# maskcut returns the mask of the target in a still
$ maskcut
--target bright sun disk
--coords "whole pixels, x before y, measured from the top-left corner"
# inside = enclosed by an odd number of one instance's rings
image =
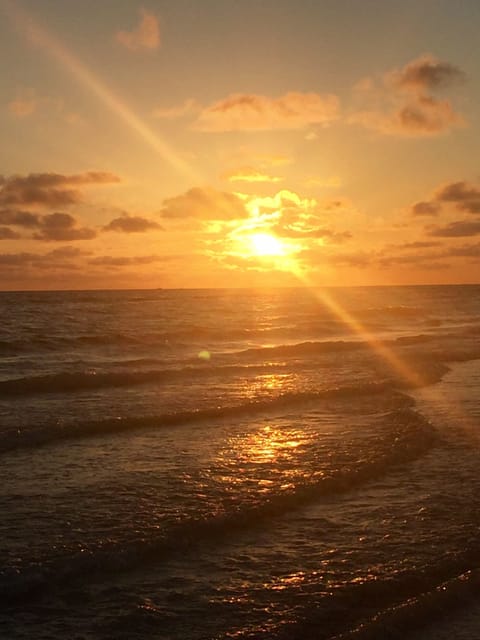
[[[281,256],[285,255],[285,248],[283,243],[278,238],[266,233],[254,233],[249,238],[249,242],[251,243],[252,253],[257,256]]]

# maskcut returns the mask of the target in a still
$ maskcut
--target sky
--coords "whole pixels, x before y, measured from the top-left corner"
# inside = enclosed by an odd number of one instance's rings
[[[2,148],[0,159],[0,290],[180,287],[329,286],[475,283],[480,281],[480,208],[479,125],[480,79],[477,56],[480,9],[479,0],[175,0],[80,0],[0,0],[0,125]]]

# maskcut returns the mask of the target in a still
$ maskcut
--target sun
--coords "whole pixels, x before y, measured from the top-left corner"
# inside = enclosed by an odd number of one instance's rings
[[[264,256],[269,257],[269,256],[273,257],[284,256],[286,253],[286,248],[282,241],[274,236],[267,233],[253,233],[248,238],[252,255],[260,257]]]

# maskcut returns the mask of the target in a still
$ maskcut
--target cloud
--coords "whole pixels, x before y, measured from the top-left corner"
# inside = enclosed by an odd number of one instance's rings
[[[427,231],[428,235],[436,237],[462,237],[478,235],[480,234],[480,221],[455,221],[443,226],[436,226],[428,228]]]
[[[250,131],[283,129],[287,130],[304,128],[312,124],[328,124],[338,118],[339,106],[338,98],[334,95],[327,95],[323,96],[316,93],[308,93],[291,92],[276,98],[253,94],[233,94],[208,106],[202,110],[194,126],[198,130],[212,132],[239,131]]]
[[[25,252],[6,254],[0,254],[0,264],[3,268],[11,270],[21,270],[22,274],[25,269],[72,269],[78,269],[80,265],[70,260],[89,255],[89,252],[66,246],[54,250],[43,254],[31,253]]]
[[[20,238],[20,235],[16,232],[8,227],[0,227],[0,240],[5,240],[16,239]]]
[[[35,88],[23,88],[18,90],[16,96],[7,103],[7,109],[12,116],[18,119],[24,119],[36,114],[40,114],[48,116],[53,115],[57,120],[60,119],[71,125],[83,124],[84,120],[78,113],[69,109],[63,98],[53,97],[43,95],[39,95]]]
[[[363,268],[371,266],[372,262],[372,254],[362,251],[347,253],[341,254],[337,254],[329,257],[328,262],[338,265],[342,265],[346,266]]]
[[[441,185],[435,190],[430,200],[419,201],[411,207],[411,214],[418,216],[437,216],[445,205],[454,205],[456,209],[463,212],[475,214],[480,214],[480,188],[465,181],[456,181]]]
[[[39,226],[39,232],[33,235],[34,239],[49,241],[63,241],[86,240],[93,239],[97,235],[95,230],[84,227],[78,227],[76,219],[68,213],[52,213],[41,218]]]
[[[282,181],[283,177],[269,175],[269,174],[253,167],[246,166],[228,172],[223,175],[223,179],[233,182],[237,182],[241,181],[248,182],[263,182],[276,183]]]
[[[354,112],[347,120],[351,123],[358,124],[384,134],[411,137],[431,136],[446,133],[454,128],[465,126],[465,121],[461,114],[456,112],[449,100],[437,97],[432,93],[439,89],[446,89],[464,78],[464,73],[458,68],[447,62],[441,61],[429,54],[413,60],[401,69],[387,72],[378,83],[372,78],[364,79],[357,88],[357,94],[363,103],[371,104],[367,108],[363,107]]]
[[[411,213],[417,216],[434,216],[438,214],[440,208],[438,204],[434,202],[426,201],[421,201],[416,203],[412,206]]]
[[[417,241],[413,242],[394,245],[390,245],[388,249],[395,250],[415,250],[419,249],[432,248],[438,246],[440,242],[432,241]]]
[[[475,244],[471,244],[465,245],[458,247],[453,247],[448,250],[448,255],[454,257],[462,257],[473,258],[477,259],[480,258],[480,242]]]
[[[352,234],[348,231],[342,232],[337,232],[325,227],[304,225],[299,219],[296,225],[285,225],[279,224],[272,227],[271,230],[278,236],[294,239],[314,239],[326,241],[332,244],[340,244],[352,238]]]
[[[476,201],[480,201],[480,189],[471,185],[464,181],[458,181],[443,186],[436,191],[435,196],[438,201],[443,202],[450,202],[459,203]]]
[[[436,191],[435,196],[437,201],[444,203],[454,203],[459,210],[466,212],[475,214],[480,213],[480,189],[464,181],[458,181],[443,186]]]
[[[140,11],[140,19],[138,25],[130,31],[122,31],[117,32],[116,37],[117,41],[123,46],[131,51],[152,50],[158,49],[160,45],[160,32],[158,19],[155,15],[142,8]]]
[[[127,257],[123,256],[98,256],[88,261],[90,265],[112,267],[116,268],[120,267],[138,265],[143,265],[150,264],[164,260],[165,258],[155,255],[150,255],[146,256],[131,256]]]
[[[66,175],[51,173],[30,174],[26,176],[11,176],[7,178],[1,177],[0,182],[0,206],[30,206],[53,207],[66,206],[80,202],[82,198],[80,187],[94,185],[99,185],[120,182],[120,178],[112,173],[91,171],[80,174]]]
[[[38,226],[40,222],[40,216],[36,214],[26,211],[11,209],[0,210],[0,224],[10,225],[28,228],[33,228]]]
[[[7,105],[8,111],[14,116],[18,118],[24,118],[34,114],[39,105],[39,100],[34,89],[24,89],[19,92],[16,98],[10,101]]]
[[[124,215],[114,219],[107,225],[103,229],[103,231],[112,231],[128,233],[140,233],[152,230],[162,230],[163,228],[157,222],[138,216],[134,216]]]
[[[165,218],[176,219],[191,218],[195,218],[203,220],[227,220],[243,218],[248,216],[244,205],[240,198],[232,193],[218,191],[210,187],[196,187],[178,196],[164,200],[160,214]]]
[[[431,55],[426,54],[412,61],[406,65],[400,70],[393,73],[392,79],[400,88],[413,91],[430,91],[447,88],[452,85],[465,80],[465,73],[459,68],[447,62],[441,61]]]

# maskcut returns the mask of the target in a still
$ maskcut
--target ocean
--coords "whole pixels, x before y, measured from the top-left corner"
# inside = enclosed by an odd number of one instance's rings
[[[480,584],[480,286],[421,286],[322,289],[9,292],[0,293],[0,637],[9,639],[88,640],[310,639],[436,638],[443,627],[467,608],[471,612]]]

